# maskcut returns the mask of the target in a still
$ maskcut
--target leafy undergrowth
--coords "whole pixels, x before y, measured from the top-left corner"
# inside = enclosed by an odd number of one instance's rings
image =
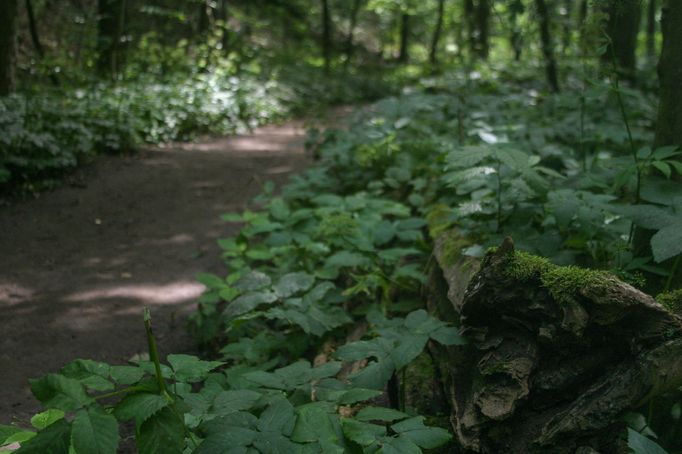
[[[510,234],[521,248],[546,256],[554,263],[586,265],[611,271],[640,283],[639,272],[668,273],[660,263],[682,252],[668,226],[680,221],[682,199],[665,178],[678,169],[670,159],[678,152],[672,149],[649,150],[643,145],[652,140],[648,124],[652,112],[642,94],[631,92],[627,98],[633,110],[633,139],[639,150],[633,157],[616,110],[608,109],[610,89],[595,84],[581,113],[576,113],[574,95],[541,96],[532,89],[461,79],[430,81],[428,95],[420,91],[381,101],[367,112],[357,114],[348,129],[328,132],[320,144],[318,165],[293,178],[277,196],[270,186],[256,200],[260,210],[225,215],[225,221],[244,223],[239,236],[219,241],[231,273],[225,278],[205,273],[198,278],[207,287],[190,327],[212,361],[185,355],[168,355],[168,365],[158,363],[150,331],[150,360],[117,367],[78,359],[57,373],[31,382],[35,396],[49,409],[32,421],[38,432],[11,427],[0,428],[4,444],[22,443],[18,452],[70,452],[114,452],[118,442],[118,424],[133,420],[139,452],[319,453],[415,453],[437,448],[452,453],[447,422],[448,409],[428,353],[428,343],[464,344],[456,328],[433,318],[424,309],[423,289],[433,236],[455,224],[472,240],[461,249],[475,257]],[[633,224],[655,230],[649,255],[633,256],[629,234]],[[642,417],[629,433],[631,447],[651,445],[655,426]],[[663,409],[679,420],[679,405],[668,400]],[[637,175],[643,180],[640,193],[634,195]]]

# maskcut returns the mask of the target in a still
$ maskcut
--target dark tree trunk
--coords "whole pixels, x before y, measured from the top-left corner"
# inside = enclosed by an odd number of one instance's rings
[[[467,40],[469,47],[470,55],[476,55],[477,39],[476,12],[474,0],[464,0],[464,13],[466,24]]]
[[[567,51],[570,46],[572,37],[571,22],[573,0],[564,0],[564,9],[565,13],[562,19],[562,56]]]
[[[228,0],[220,0],[220,5],[217,11],[217,18],[221,23],[221,49],[224,54],[228,54],[230,45],[230,34],[228,26],[229,15],[228,8]]]
[[[491,9],[490,0],[479,0],[477,5],[476,12],[477,43],[477,54],[482,59],[487,59],[489,54],[490,45],[489,44],[489,21]]]
[[[44,59],[45,54],[44,50],[40,41],[34,12],[32,2],[31,0],[26,0],[25,3],[28,18],[29,28],[30,33],[32,42],[35,50],[40,60]],[[54,86],[59,86],[59,81],[57,77],[54,73],[50,73],[49,78]]]
[[[329,73],[331,66],[331,18],[328,0],[321,0],[322,14],[322,51],[323,55],[325,72]]]
[[[551,92],[559,92],[559,85],[557,71],[557,66],[555,58],[553,45],[550,30],[550,21],[549,12],[545,0],[535,0],[535,4],[537,11],[539,23],[541,43],[542,50],[545,61],[546,76]]]
[[[98,56],[96,64],[96,68],[100,76],[114,78],[120,69],[120,39],[122,31],[124,8],[124,0],[98,0],[98,35],[97,44]]]
[[[354,46],[354,38],[355,30],[357,26],[357,21],[360,9],[362,5],[363,0],[354,0],[354,2],[351,10],[348,33],[346,39],[346,43],[345,47],[346,51],[346,56],[345,65],[347,65],[351,62]]]
[[[656,19],[656,15],[657,7],[656,0],[649,0],[648,6],[647,17],[647,36],[646,43],[647,55],[650,60],[653,61],[656,55]]]
[[[674,145],[682,147],[682,2],[678,0],[665,0],[662,6],[662,17],[661,26],[663,34],[663,41],[660,58],[658,65],[658,71],[660,83],[660,96],[655,141],[655,146]]]
[[[402,13],[401,17],[400,34],[399,54],[398,59],[399,62],[406,63],[409,59],[409,46],[410,24],[410,16],[406,13]]]
[[[605,273],[553,266],[547,261],[516,252],[510,238],[480,262],[447,249],[463,239],[452,230],[436,240],[434,251],[436,265],[430,276],[428,306],[443,319],[456,322],[469,342],[466,346],[448,347],[430,346],[443,376],[452,406],[451,420],[457,441],[464,452],[489,453],[569,454],[629,452],[622,435],[625,429],[623,415],[682,385],[682,317],[669,312],[651,297]]]
[[[438,51],[439,43],[442,32],[444,16],[444,12],[445,0],[438,0],[437,19],[433,34],[432,39],[429,58],[431,64],[435,66],[438,62]]]
[[[17,25],[18,13],[18,0],[3,0],[0,4],[0,96],[5,96],[15,91],[16,82]]]
[[[509,5],[509,17],[511,30],[510,39],[510,44],[514,54],[514,61],[521,61],[522,49],[522,34],[518,24],[518,16],[523,12],[524,8],[523,4],[521,0],[512,0]]]
[[[604,56],[605,60],[610,62],[614,60],[618,68],[629,78],[633,78],[636,67],[636,56],[637,38],[640,26],[641,12],[640,0],[611,0],[607,8],[609,19],[606,27],[606,31],[612,43]]]

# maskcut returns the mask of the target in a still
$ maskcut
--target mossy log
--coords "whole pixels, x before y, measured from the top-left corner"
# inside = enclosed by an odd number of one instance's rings
[[[469,342],[467,346],[441,349],[433,344],[452,407],[451,420],[458,442],[464,452],[499,453],[625,453],[623,414],[642,405],[652,398],[682,386],[682,318],[670,312],[652,298],[609,274],[575,267],[558,267],[544,259],[515,251],[510,238],[480,261],[454,255],[452,250],[444,250],[457,232],[449,232],[437,238],[435,249],[436,265],[431,272],[429,306],[443,318],[457,322]]]

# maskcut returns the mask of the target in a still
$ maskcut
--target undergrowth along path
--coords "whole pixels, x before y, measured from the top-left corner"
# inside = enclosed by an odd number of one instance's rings
[[[177,145],[164,149],[149,149],[128,157],[101,157],[80,171],[79,182],[42,195],[37,199],[0,208],[0,312],[3,324],[0,339],[0,423],[9,423],[12,416],[23,420],[40,408],[30,392],[28,380],[56,370],[69,361],[80,357],[120,364],[146,348],[141,315],[143,305],[152,307],[156,333],[162,354],[192,350],[192,343],[185,331],[185,320],[204,287],[193,279],[198,272],[225,273],[216,239],[237,233],[238,226],[220,221],[221,213],[242,211],[268,180],[281,184],[291,173],[304,168],[308,159],[304,151],[305,124],[302,120],[259,128],[251,134]],[[331,121],[345,115],[349,109],[334,109],[328,116]]]

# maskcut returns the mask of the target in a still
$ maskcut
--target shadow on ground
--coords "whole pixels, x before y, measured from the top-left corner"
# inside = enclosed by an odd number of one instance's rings
[[[0,209],[0,313],[3,327],[0,339],[0,423],[24,420],[39,408],[30,393],[27,380],[56,370],[74,358],[88,358],[120,364],[146,349],[141,308],[150,305],[161,353],[192,351],[192,344],[185,332],[186,319],[203,287],[193,279],[198,272],[225,273],[216,239],[234,234],[238,227],[219,220],[222,213],[243,210],[267,180],[283,183],[289,174],[306,166],[303,148],[304,131],[301,123],[294,122],[262,128],[248,135],[144,151],[130,157],[102,157],[82,170],[80,187],[64,187],[31,200]]]

